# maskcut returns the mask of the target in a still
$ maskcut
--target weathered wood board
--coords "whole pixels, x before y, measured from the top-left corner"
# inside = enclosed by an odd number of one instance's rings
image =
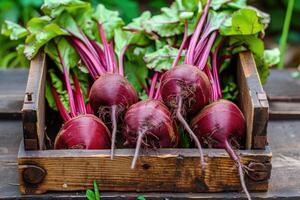
[[[91,187],[93,180],[97,180],[102,191],[126,191],[149,192],[210,192],[233,191],[241,190],[236,168],[234,163],[223,150],[205,150],[207,164],[204,174],[201,170],[200,161],[197,149],[162,149],[156,152],[150,152],[140,155],[136,169],[132,170],[130,166],[134,152],[134,149],[121,149],[117,150],[114,160],[110,160],[110,150],[92,150],[88,151],[80,150],[56,150],[34,151],[25,151],[21,148],[19,154],[19,173],[21,177],[20,188],[22,193],[43,193],[47,191],[73,191],[86,189]],[[272,156],[269,150],[260,150],[240,151],[242,158],[242,162],[247,166],[251,166],[250,163],[263,163],[265,168],[254,174],[250,173],[247,179],[247,183],[250,190],[259,191],[266,191],[268,188],[268,180],[270,177],[270,161]],[[26,177],[26,170],[31,170],[32,166],[39,167],[31,172],[31,177]],[[36,184],[28,183],[28,179]],[[44,179],[39,179],[45,175]],[[250,178],[258,179],[255,181]]]

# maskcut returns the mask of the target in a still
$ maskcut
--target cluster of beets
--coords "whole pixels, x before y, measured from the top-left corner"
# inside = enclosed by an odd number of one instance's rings
[[[89,93],[89,104],[85,105],[79,83],[75,75],[73,78],[75,89],[72,88],[63,59],[58,49],[65,76],[65,84],[69,95],[70,111],[68,113],[63,107],[56,92],[52,87],[52,92],[65,123],[57,135],[55,142],[55,149],[70,149],[74,148],[89,149],[106,149],[111,148],[111,159],[113,159],[117,133],[123,133],[119,141],[123,141],[123,145],[127,147],[137,147],[131,167],[134,168],[139,154],[140,147],[161,148],[175,148],[179,143],[180,136],[177,128],[181,125],[189,135],[197,148],[199,149],[201,165],[204,170],[205,165],[201,146],[225,149],[236,164],[240,175],[240,180],[245,192],[249,196],[243,180],[243,167],[238,156],[231,146],[238,146],[245,136],[245,119],[241,111],[234,103],[223,99],[218,76],[217,57],[221,44],[212,55],[212,65],[211,70],[207,64],[210,51],[218,33],[217,31],[210,34],[201,34],[210,4],[208,3],[193,35],[188,39],[186,22],[184,38],[176,58],[171,69],[161,74],[154,72],[147,100],[139,101],[138,95],[129,81],[124,77],[123,68],[123,59],[126,49],[122,50],[118,65],[116,60],[113,45],[107,41],[102,25],[98,24],[99,31],[103,46],[102,48],[94,41],[87,38],[83,41],[73,36],[67,38],[81,58],[94,81]],[[184,48],[186,51],[184,65],[178,65],[178,61]]]

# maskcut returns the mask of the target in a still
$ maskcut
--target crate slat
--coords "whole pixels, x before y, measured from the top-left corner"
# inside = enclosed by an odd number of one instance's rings
[[[255,61],[252,53],[248,52],[244,52],[239,54],[239,62],[237,72],[237,77],[240,94],[240,106],[243,113],[246,119],[247,123],[247,132],[246,149],[264,149],[267,144],[267,125],[269,117],[269,106],[266,94],[261,84]]]
[[[45,179],[39,184],[29,184],[21,178],[20,186],[21,192],[35,194],[43,193],[49,191],[71,191],[84,190],[92,187],[93,180],[97,180],[102,191],[126,191],[149,192],[210,192],[233,191],[241,190],[239,179],[234,162],[230,159],[225,151],[214,149],[204,150],[207,165],[204,174],[201,170],[198,152],[196,149],[162,149],[156,152],[152,151],[145,152],[141,154],[135,170],[129,169],[135,149],[117,149],[114,160],[110,160],[110,150],[92,150],[88,151],[80,150],[57,150],[35,151],[25,151],[20,148],[18,163],[19,161],[19,172],[22,178],[24,167],[31,164],[40,167],[46,171]],[[245,151],[240,151],[242,161],[246,166],[251,162],[255,162],[269,164],[272,155],[268,149],[267,150]],[[269,188],[267,179],[263,181],[253,181],[250,179],[245,179],[250,190],[259,191],[265,191]]]
[[[23,106],[22,111],[23,131],[24,139],[24,146],[26,150],[36,150],[44,148],[44,141],[45,119],[45,93],[46,71],[46,57],[44,53],[39,52],[36,56],[32,61],[30,65],[30,68],[27,82],[27,86],[25,92],[25,97]]]

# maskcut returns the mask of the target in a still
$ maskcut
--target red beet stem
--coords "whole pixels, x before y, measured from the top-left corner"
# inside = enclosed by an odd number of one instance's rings
[[[74,44],[78,46],[84,53],[89,60],[90,60],[92,65],[91,67],[95,72],[96,70],[96,72],[98,76],[103,74],[105,72],[102,67],[95,67],[98,66],[96,65],[101,66],[101,64],[93,55],[81,41],[76,38],[73,38],[73,40]]]
[[[158,74],[159,76],[158,72],[155,72],[153,77],[152,80],[152,81],[150,89],[149,96],[148,94],[149,99],[153,99],[155,90],[156,83],[158,78]]]
[[[201,55],[201,56],[198,62],[197,61],[197,65],[202,71],[205,67],[205,66],[207,63],[208,58],[213,44],[216,38],[218,33],[216,32],[218,31],[216,31],[211,34],[204,51]]]
[[[65,122],[69,121],[71,118],[66,109],[61,101],[61,100],[57,92],[53,86],[51,85],[50,88],[51,86],[51,91],[59,111],[62,117]],[[53,83],[49,83],[51,84]]]
[[[78,110],[80,114],[86,114],[85,102],[84,101],[82,93],[80,86],[79,80],[78,79],[74,73],[72,73],[72,77],[75,85],[76,97],[76,98],[78,105]]]
[[[154,99],[157,100],[161,97],[160,91],[161,85],[161,81],[159,81],[158,88],[155,95]]]
[[[206,65],[204,69],[204,71],[207,75],[208,79],[210,80],[211,86],[211,98],[214,102],[215,101],[218,99],[218,95],[217,93],[215,81],[210,69],[208,69],[210,68]]]
[[[76,108],[73,95],[73,91],[72,90],[70,81],[66,65],[61,53],[57,45],[55,45],[60,61],[61,64],[63,69],[65,82],[68,94],[70,107],[71,115],[71,117],[75,117],[76,115]]]
[[[114,44],[112,40],[109,44],[109,51],[112,62],[113,72],[115,73],[119,73],[118,70],[117,62],[116,59],[114,51]]]
[[[91,39],[89,39],[91,43],[95,49],[97,53],[100,58],[99,62],[101,63],[103,68],[104,68],[105,72],[107,69],[106,70],[105,60],[105,56],[104,52],[101,48],[97,42]]]
[[[219,51],[223,43],[223,39],[219,44],[215,50],[215,51],[212,56],[212,69],[215,82],[216,88],[218,94],[217,99],[222,98],[222,93],[219,79],[218,70],[218,64],[217,60]]]
[[[79,31],[84,40],[83,43],[84,41],[84,43],[93,55],[97,60],[101,60],[100,59],[99,55],[93,45],[88,38],[83,32],[80,28]]]
[[[190,136],[194,141],[199,151],[200,157],[200,162],[203,172],[205,168],[206,163],[205,165],[204,157],[201,145],[197,137],[183,117],[181,113],[182,103],[182,99],[183,98],[179,97],[178,106],[176,113],[176,116],[177,118],[184,127],[189,134]]]
[[[120,53],[119,66],[119,74],[123,76],[124,74],[124,69],[123,65],[125,53],[129,46],[130,45],[125,45],[127,46],[123,47]]]
[[[111,149],[111,160],[113,160],[115,147],[116,134],[117,130],[117,120],[116,111],[117,107],[116,105],[112,105],[111,108],[111,113],[112,129],[112,134]]]
[[[103,44],[105,54],[106,62],[106,63],[108,67],[109,72],[113,72],[113,67],[112,60],[110,52],[110,48],[107,40],[105,34],[103,27],[101,23],[98,23],[98,29],[100,36],[101,39]]]
[[[180,47],[177,55],[173,63],[172,68],[178,65],[178,63],[182,54],[182,52],[187,42],[188,36],[188,23],[186,19],[185,24],[185,29],[184,33],[183,40]]]
[[[91,107],[90,103],[87,103],[86,108],[87,115],[88,114],[94,114],[94,112]]]
[[[190,45],[187,51],[186,57],[185,59],[185,63],[190,64],[192,64],[194,61],[194,53],[196,46],[197,42],[199,38],[205,22],[207,17],[211,2],[211,0],[208,0],[204,9],[203,13],[191,39]]]
[[[146,131],[144,130],[142,131],[138,131],[138,136],[135,150],[134,157],[131,164],[131,169],[134,169],[136,165],[137,160],[139,155],[139,153],[141,146],[143,138],[144,135]]]
[[[95,71],[94,66],[92,62],[85,53],[75,42],[70,39],[68,40],[71,45],[72,45],[79,55],[84,64],[88,70],[94,81],[95,80],[96,80],[98,76],[99,76],[97,72]]]
[[[242,165],[239,158],[236,154],[234,150],[232,148],[228,141],[229,140],[225,140],[225,149],[229,155],[234,161],[238,169],[239,176],[240,178],[240,182],[242,186],[243,190],[245,193],[248,199],[249,200],[251,200],[251,197],[246,186],[244,178],[244,174],[243,170]]]

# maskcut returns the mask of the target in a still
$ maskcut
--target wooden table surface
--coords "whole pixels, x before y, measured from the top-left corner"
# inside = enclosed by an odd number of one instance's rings
[[[20,78],[10,85],[10,81],[4,83],[10,86],[1,85],[4,81],[0,80],[0,117],[0,143],[0,199],[85,199],[85,192],[61,193],[49,193],[37,196],[23,196],[19,193],[18,186],[18,178],[16,157],[17,157],[18,148],[22,138],[22,122],[18,119],[18,114],[20,106],[17,102],[24,100],[20,96],[23,90],[18,90],[19,94],[13,93],[13,84],[19,88],[25,88],[23,84],[26,80],[27,71],[18,71],[13,73],[19,73]],[[273,167],[270,182],[270,188],[268,192],[264,193],[252,193],[253,199],[275,199],[279,200],[284,199],[292,200],[300,199],[300,120],[294,119],[292,120],[278,120],[269,122],[268,131],[268,137],[270,146],[273,153],[272,165]],[[195,194],[179,193],[149,193],[145,194],[127,193],[101,193],[102,199],[135,199],[139,195],[144,195],[147,199],[206,199],[210,200],[233,199],[245,199],[241,193],[199,193]],[[8,100],[3,90],[11,92],[9,98],[16,101],[11,108],[17,115],[12,119],[6,120],[2,117],[7,110],[1,109],[1,100]],[[0,75],[4,73],[12,73],[0,71]],[[11,110],[9,115],[13,114]],[[15,97],[19,95],[19,99]]]

